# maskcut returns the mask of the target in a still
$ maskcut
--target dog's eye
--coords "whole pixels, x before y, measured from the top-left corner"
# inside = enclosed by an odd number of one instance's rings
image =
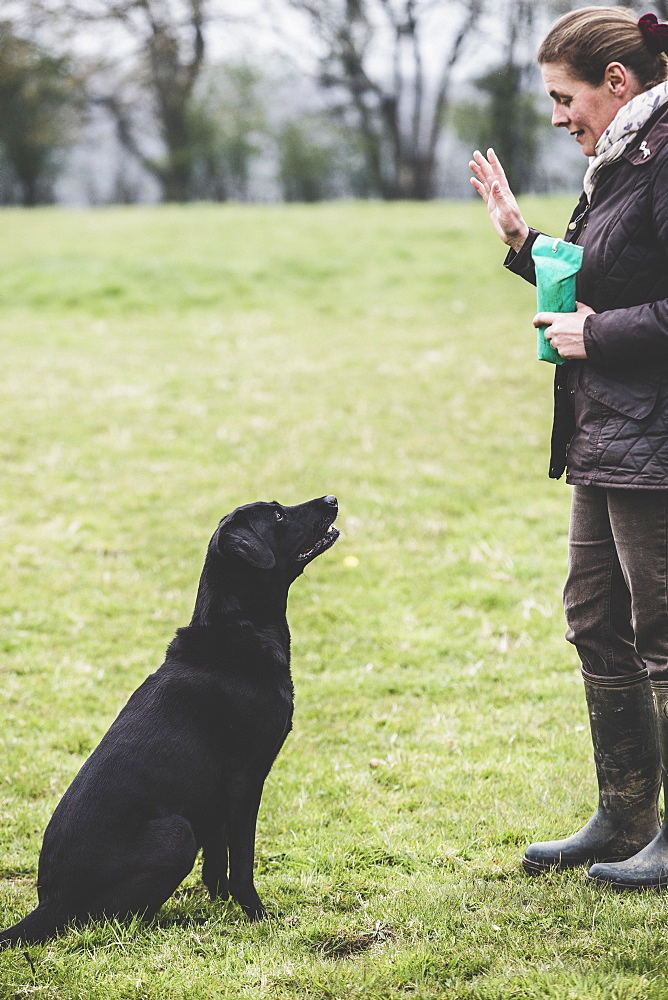
[[[275,510],[275,517],[277,521],[280,521],[284,520],[284,516],[282,512],[278,510]]]

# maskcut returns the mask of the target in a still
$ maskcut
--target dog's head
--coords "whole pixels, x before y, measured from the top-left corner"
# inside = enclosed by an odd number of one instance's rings
[[[222,520],[212,541],[222,557],[240,560],[248,567],[256,570],[277,572],[290,583],[302,572],[306,565],[327,549],[331,547],[339,536],[339,531],[333,525],[338,513],[338,503],[334,496],[330,495],[293,506],[284,506],[276,502],[259,502],[241,506]]]

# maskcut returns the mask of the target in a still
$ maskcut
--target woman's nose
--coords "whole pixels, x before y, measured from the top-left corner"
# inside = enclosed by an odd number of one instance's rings
[[[558,127],[566,125],[568,123],[569,119],[565,109],[560,105],[555,102],[553,108],[551,122],[553,126]]]

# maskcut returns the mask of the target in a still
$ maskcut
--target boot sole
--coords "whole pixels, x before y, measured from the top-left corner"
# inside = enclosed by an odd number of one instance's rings
[[[589,859],[585,859],[564,863],[562,859],[552,861],[540,862],[524,856],[521,863],[524,870],[529,875],[536,876],[549,873],[551,871],[562,871],[584,866],[590,866],[594,863]]]
[[[580,859],[565,860],[562,858],[558,860],[541,862],[529,858],[525,855],[522,860],[522,867],[526,873],[533,876],[547,873],[551,871],[564,871],[582,867],[588,868],[597,863],[614,863],[627,860],[627,856],[617,856],[605,858],[593,857],[584,857]],[[668,889],[668,879],[659,887]],[[597,881],[595,878],[590,881]]]
[[[635,892],[652,891],[659,892],[668,890],[668,878],[664,878],[654,883],[645,883],[641,884],[621,881],[614,881],[602,878],[593,877],[588,874],[586,876],[586,882],[590,885],[598,888],[607,887],[616,892]]]

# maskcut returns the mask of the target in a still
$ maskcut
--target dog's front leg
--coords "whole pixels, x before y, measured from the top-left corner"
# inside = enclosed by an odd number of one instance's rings
[[[229,892],[251,920],[255,921],[267,918],[267,913],[254,886],[253,875],[256,822],[262,791],[262,783],[241,782],[230,794],[229,803],[228,839],[229,861]]]
[[[203,845],[203,855],[202,878],[212,900],[221,899],[225,900],[229,897],[227,829],[224,822],[220,827]]]

